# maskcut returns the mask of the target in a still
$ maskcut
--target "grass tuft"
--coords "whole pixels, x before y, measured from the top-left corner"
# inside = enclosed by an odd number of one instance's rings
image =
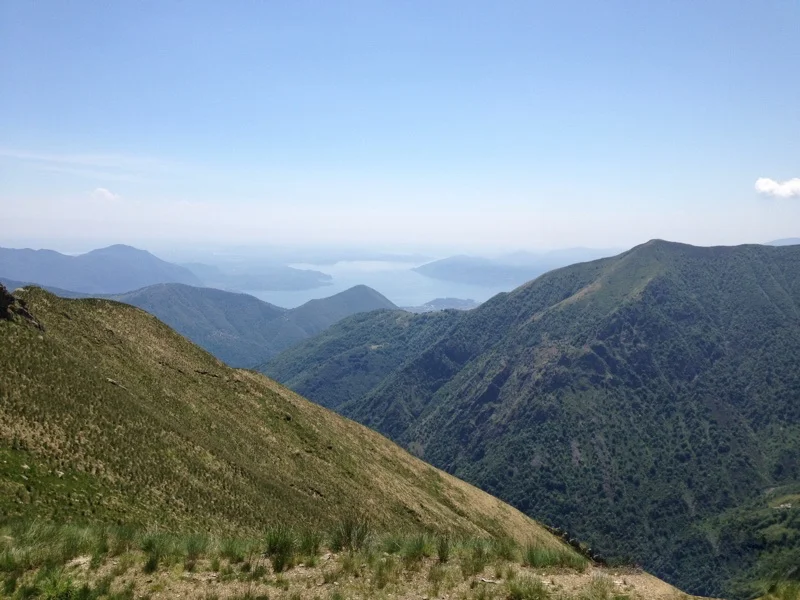
[[[437,557],[440,563],[447,563],[450,557],[451,543],[450,538],[448,534],[442,534],[437,539]]]
[[[368,519],[363,515],[354,512],[347,515],[336,525],[331,534],[331,549],[335,551],[347,550],[353,552],[360,550],[366,545],[371,529]]]
[[[588,567],[589,561],[584,557],[570,549],[564,548],[547,548],[534,543],[528,543],[525,549],[523,561],[523,565],[535,568],[562,567],[569,568],[582,572]]]
[[[294,555],[296,544],[295,535],[291,528],[284,526],[278,526],[268,530],[267,534],[266,555],[270,557],[274,571],[279,574],[286,569],[292,567],[294,563]]]
[[[530,578],[518,578],[506,582],[507,596],[505,597],[509,600],[548,600],[550,596],[549,592],[542,582],[538,580]]]

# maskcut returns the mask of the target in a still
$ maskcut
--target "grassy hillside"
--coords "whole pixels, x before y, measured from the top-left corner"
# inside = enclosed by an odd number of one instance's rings
[[[272,332],[267,329],[266,324],[282,316],[287,310],[259,300],[250,295],[209,288],[203,288],[178,284],[159,284],[117,296],[113,299],[136,306],[154,315],[181,334],[230,365],[248,367],[273,354],[273,343],[280,349],[283,345],[273,338]]]
[[[720,544],[704,523],[752,500],[768,488],[800,481],[800,247],[743,246],[728,248],[704,248],[654,241],[617,256],[552,271],[508,294],[501,294],[468,313],[443,315],[443,326],[430,334],[428,321],[412,316],[402,326],[403,336],[423,343],[410,349],[394,341],[399,327],[387,327],[384,314],[341,322],[321,336],[283,354],[264,369],[303,394],[381,431],[436,465],[500,496],[525,512],[575,533],[608,556],[627,556],[665,578],[698,593],[717,594],[732,589],[733,580],[756,569],[761,549],[754,545]],[[366,351],[386,347],[381,360]]]
[[[380,527],[412,527],[541,539],[546,545],[558,543],[535,523],[494,498],[419,461],[379,435],[303,399],[257,373],[230,369],[143,311],[121,303],[97,299],[65,300],[35,288],[18,292],[35,322],[18,313],[0,321],[0,402],[0,432],[5,472],[2,516],[44,516],[57,519],[119,519],[144,525],[209,528],[219,531],[256,532],[273,523],[331,525],[356,508]]]
[[[508,539],[454,538],[422,534],[394,533],[379,536],[365,530],[355,538],[342,537],[340,528],[327,537],[317,530],[295,531],[284,526],[268,529],[263,537],[221,537],[204,533],[179,534],[98,526],[55,526],[39,522],[0,528],[0,582],[4,597],[19,599],[41,598],[49,600],[100,599],[112,600],[186,598],[253,600],[307,600],[456,598],[464,600],[690,600],[670,586],[637,569],[608,570],[582,562],[557,565],[547,562],[555,555],[534,546],[522,547]]]
[[[12,249],[0,248],[0,276],[16,281],[31,282],[45,286],[89,294],[106,294],[126,292],[158,283],[174,282],[200,286],[200,280],[188,269],[162,260],[146,251],[123,245],[114,245],[76,256],[66,255],[50,250]]]
[[[316,334],[345,317],[361,312],[397,307],[375,290],[365,286],[356,286],[327,298],[313,300],[293,309],[284,309],[262,301],[250,295],[177,284],[162,284],[115,296],[111,298],[142,308],[152,314],[229,365],[237,367],[252,367],[305,339]]]
[[[683,597],[676,589],[638,570],[611,570],[597,567],[564,542],[506,504],[418,460],[378,434],[307,401],[259,374],[228,368],[142,310],[114,301],[94,299],[66,300],[34,287],[10,294],[0,286],[0,590],[2,598],[113,599],[195,597],[253,599],[415,598],[442,594],[467,599],[503,598],[570,600],[671,600]]]

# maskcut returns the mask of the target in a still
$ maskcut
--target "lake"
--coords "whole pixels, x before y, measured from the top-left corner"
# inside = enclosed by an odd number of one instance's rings
[[[422,264],[416,263],[381,261],[341,261],[332,265],[300,264],[288,265],[295,268],[315,270],[329,274],[333,279],[330,285],[308,290],[288,291],[246,291],[250,294],[275,305],[287,308],[293,308],[311,300],[330,296],[359,284],[366,285],[378,291],[398,306],[419,306],[437,298],[452,297],[482,302],[501,292],[510,291],[511,287],[488,287],[443,281],[424,276],[410,269]]]

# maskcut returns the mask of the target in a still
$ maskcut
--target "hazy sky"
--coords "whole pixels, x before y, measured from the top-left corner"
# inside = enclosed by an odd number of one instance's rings
[[[154,240],[227,243],[362,243],[393,247],[418,244],[487,247],[625,246],[656,237],[703,244],[757,241],[800,236],[800,4],[797,0],[534,1],[211,1],[0,1],[0,246],[18,239],[115,241],[147,245]]]

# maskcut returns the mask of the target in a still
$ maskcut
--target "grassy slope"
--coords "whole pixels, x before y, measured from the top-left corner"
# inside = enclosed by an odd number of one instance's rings
[[[319,333],[339,320],[357,313],[397,308],[393,303],[376,291],[366,286],[356,286],[332,296],[310,301],[293,309],[285,309],[268,303],[248,294],[232,292],[206,287],[198,287],[177,283],[163,283],[149,286],[126,293],[100,296],[133,305],[156,316],[168,325],[230,366],[248,368],[256,365],[292,346]],[[64,298],[82,298],[96,295],[42,286],[49,291]],[[0,282],[11,290],[33,284],[0,277]]]
[[[161,284],[115,296],[116,300],[136,306],[152,314],[177,331],[230,365],[237,366],[252,366],[271,353],[274,337],[265,328],[266,324],[284,315],[286,310],[260,300],[248,294],[236,293],[210,288],[204,288],[175,284]]]
[[[365,393],[359,387],[363,372],[349,369],[343,358],[370,345],[391,347],[396,330],[387,329],[376,315],[344,322],[281,356],[265,369],[305,395],[388,434],[428,460],[500,496],[527,512],[578,533],[605,553],[628,554],[661,575],[697,591],[716,593],[754,565],[758,550],[745,544],[718,545],[701,523],[751,499],[767,486],[800,480],[800,416],[796,400],[800,382],[800,254],[798,247],[700,248],[654,241],[616,257],[556,270],[508,294],[502,294],[453,321],[421,348],[389,357],[377,376],[366,366],[371,385]],[[422,340],[425,322],[409,320],[405,335]],[[304,365],[327,365],[316,373]],[[322,375],[338,382],[328,388]]]
[[[124,527],[72,526],[55,527],[41,522],[0,527],[0,595],[17,600],[41,598],[48,600],[115,600],[187,598],[254,600],[322,600],[453,598],[464,600],[689,600],[674,588],[637,569],[608,570],[577,561],[556,568],[548,562],[554,555],[533,547],[519,547],[507,539],[495,540],[438,538],[419,534],[366,535],[344,549],[334,537],[320,536],[318,531],[293,532],[284,528],[269,530],[264,538],[234,538],[200,534],[166,534],[162,532],[136,532]]]
[[[256,532],[273,523],[330,525],[355,508],[367,515],[378,528],[411,527],[513,536],[520,540],[537,539],[546,546],[559,547],[561,543],[528,518],[494,498],[419,461],[379,435],[311,403],[258,374],[228,368],[147,313],[124,304],[97,299],[65,300],[35,288],[17,292],[44,328],[43,332],[19,316],[0,322],[0,442],[3,448],[2,510],[5,518],[43,516],[59,519],[114,520],[175,528],[200,528],[218,531]]]

